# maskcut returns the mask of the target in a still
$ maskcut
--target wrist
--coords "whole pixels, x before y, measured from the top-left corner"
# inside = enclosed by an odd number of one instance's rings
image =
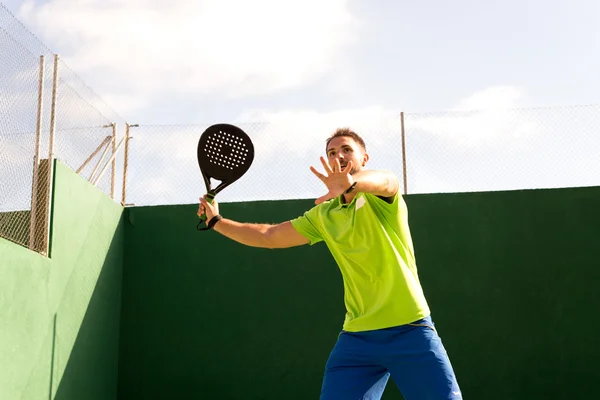
[[[208,229],[212,229],[218,221],[220,221],[223,217],[220,215],[215,215],[208,221],[207,225]]]
[[[348,194],[352,192],[355,188],[357,184],[357,183],[355,180],[351,185],[344,193],[344,194]]]

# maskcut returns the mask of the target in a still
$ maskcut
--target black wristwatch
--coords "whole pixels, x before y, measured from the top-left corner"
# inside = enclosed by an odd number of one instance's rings
[[[217,215],[213,217],[212,217],[207,226],[207,229],[212,229],[216,223],[222,219],[222,217],[221,215]]]
[[[357,183],[358,182],[354,182],[344,193],[344,194],[348,194],[353,191]]]

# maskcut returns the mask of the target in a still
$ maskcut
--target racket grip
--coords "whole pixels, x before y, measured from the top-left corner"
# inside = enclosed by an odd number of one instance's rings
[[[206,195],[206,199],[210,205],[211,203],[212,205],[215,195],[210,193],[207,193]],[[201,221],[206,221],[207,215],[206,217],[206,213],[205,213],[199,217]]]

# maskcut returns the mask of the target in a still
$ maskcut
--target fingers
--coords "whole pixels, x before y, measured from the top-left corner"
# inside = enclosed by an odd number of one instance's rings
[[[207,199],[201,198],[200,201],[200,205],[203,210],[208,210],[212,211],[217,207],[213,199],[213,203],[209,203]]]
[[[336,158],[334,162],[333,172],[337,172],[341,171],[341,166],[340,162],[338,158]]]
[[[332,169],[331,168],[322,155],[320,158],[320,160],[325,170],[329,175],[333,173]]]
[[[312,166],[311,165],[310,169],[321,181],[325,182],[326,178],[326,176],[325,176],[318,171]]]
[[[207,217],[214,214],[217,209],[214,200],[213,200],[212,204],[207,201],[206,196],[205,194],[203,197],[199,198],[199,202],[200,202],[197,214],[199,216],[205,215],[206,213]]]
[[[341,164],[339,159],[337,157],[333,162],[333,170],[327,162],[324,157],[320,156],[320,160],[326,172],[327,172],[327,176],[323,174],[318,171],[312,166],[310,166],[310,170],[323,182],[327,185],[327,181],[332,175],[342,173],[348,173],[352,170],[353,166],[352,161],[348,161],[348,163],[344,169],[342,170]]]
[[[206,208],[203,202],[205,202],[205,200],[204,198],[200,198],[199,200],[200,202],[197,213],[197,216],[201,216],[206,213],[205,212]]]
[[[351,171],[353,166],[353,164],[351,160],[349,161],[348,162],[346,166],[342,172],[347,173]]]
[[[321,155],[320,160],[328,176],[342,171],[341,165],[339,159],[335,159],[333,167],[333,170],[331,167],[328,163],[323,156],[322,157]],[[311,166],[310,168],[313,173],[320,179],[323,181],[326,177],[326,176],[318,172],[315,168]]]

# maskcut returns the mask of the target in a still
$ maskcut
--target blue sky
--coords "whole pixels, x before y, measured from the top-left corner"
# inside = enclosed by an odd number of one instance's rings
[[[478,109],[505,109],[598,104],[600,56],[596,49],[600,48],[600,1],[440,1],[418,2],[398,1],[306,0],[302,2],[269,0],[246,1],[242,0],[200,1],[118,0],[6,0],[2,3],[129,122],[144,125],[203,124],[257,120],[281,127],[265,139],[257,132],[256,137],[264,146],[262,160],[276,157],[265,149],[282,134],[290,141],[298,135],[307,135],[301,146],[302,157],[291,153],[288,160],[301,163],[302,178],[313,179],[307,172],[309,163],[317,166],[323,139],[335,125],[359,126],[370,144],[387,135],[400,111],[422,113]],[[541,128],[559,131],[537,115],[523,117],[523,124],[509,131],[485,132],[486,121],[448,129],[449,119],[421,123],[447,138],[449,132],[455,134],[455,144],[492,136],[501,144],[503,135],[526,131],[542,137]],[[509,189],[520,187],[518,183],[495,186],[476,184],[464,186],[442,182],[434,172],[429,176],[422,174],[416,191]],[[376,166],[398,168],[396,157],[391,157],[383,142],[375,150],[386,162],[373,161]],[[590,165],[584,164],[556,185],[566,185]],[[319,181],[305,193],[321,192]],[[191,147],[199,132],[187,133]],[[171,201],[195,201],[191,194]],[[452,160],[461,171],[473,169]],[[423,160],[435,164],[424,152]],[[530,187],[533,177],[521,186]],[[480,147],[474,153],[487,151]]]

